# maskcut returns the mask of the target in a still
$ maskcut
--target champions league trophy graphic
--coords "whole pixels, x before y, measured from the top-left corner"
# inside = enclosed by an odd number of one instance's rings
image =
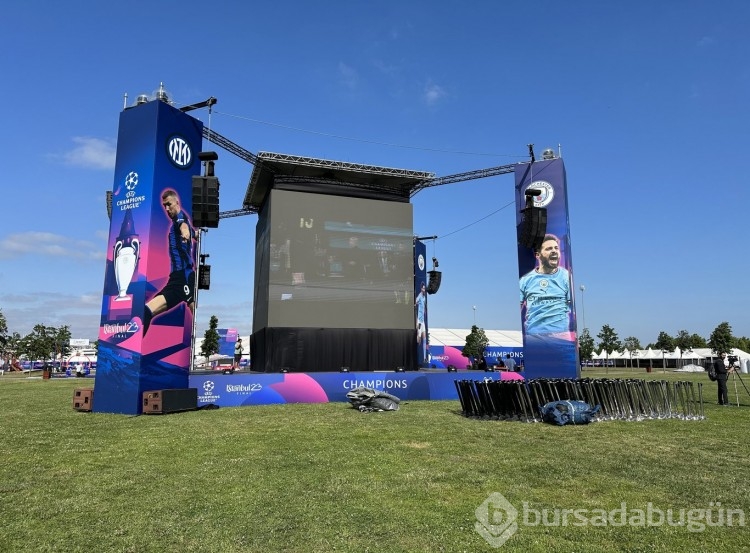
[[[139,257],[140,251],[140,242],[137,235],[134,230],[134,225],[132,215],[130,210],[126,211],[119,235],[113,249],[114,253],[114,271],[118,290],[118,294],[114,301],[128,301],[127,290],[134,274]]]

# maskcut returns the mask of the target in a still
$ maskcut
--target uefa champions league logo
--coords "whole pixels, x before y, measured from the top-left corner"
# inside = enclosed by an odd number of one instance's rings
[[[138,184],[138,173],[132,171],[128,173],[125,179],[125,187],[130,191],[134,190]]]
[[[209,380],[205,381],[202,387],[207,394],[210,394],[214,389],[214,382]]]

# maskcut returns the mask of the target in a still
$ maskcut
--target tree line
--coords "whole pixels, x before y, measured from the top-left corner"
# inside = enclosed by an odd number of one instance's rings
[[[664,331],[660,332],[655,342],[650,343],[643,347],[638,338],[631,336],[621,340],[612,326],[605,324],[597,335],[598,344],[590,333],[589,328],[584,328],[578,339],[580,360],[584,361],[592,359],[595,352],[605,351],[609,357],[614,351],[621,353],[626,349],[632,351],[650,348],[667,353],[674,352],[677,347],[683,352],[698,348],[710,348],[718,355],[722,353],[728,353],[734,348],[750,353],[750,338],[733,336],[731,325],[727,322],[721,322],[712,332],[708,339],[686,330],[680,330],[675,337]],[[463,355],[473,360],[482,356],[489,343],[483,328],[473,325],[470,334],[466,336],[466,343],[463,350]]]
[[[15,359],[24,358],[29,360],[46,362],[54,359],[67,357],[71,354],[73,349],[70,345],[71,333],[67,325],[56,327],[37,324],[29,334],[22,336],[17,332],[10,332],[8,328],[7,319],[0,308],[0,357],[8,367]],[[218,318],[213,315],[210,319],[209,329],[205,331],[204,339],[201,349],[201,354],[207,357],[219,352]],[[98,340],[91,346],[96,349]]]
[[[621,340],[612,326],[605,324],[597,335],[598,344],[591,335],[588,328],[584,328],[579,337],[579,352],[581,360],[588,360],[592,359],[594,352],[604,351],[609,355],[616,351],[622,353],[626,348],[630,351],[650,348],[668,353],[674,352],[677,347],[683,352],[698,348],[709,348],[718,355],[722,353],[728,353],[734,348],[750,352],[750,338],[733,336],[731,325],[727,322],[721,322],[712,332],[708,340],[695,333],[691,333],[686,330],[680,330],[675,337],[664,331],[660,332],[655,342],[642,346],[638,338],[632,336]]]
[[[56,359],[58,356],[63,357],[69,356],[72,350],[70,344],[71,334],[68,326],[54,327],[41,324],[35,325],[29,334],[22,336],[17,332],[9,332],[6,318],[0,309],[0,354],[4,362],[5,366],[9,366],[15,360],[22,357],[32,361],[41,361],[45,362]]]

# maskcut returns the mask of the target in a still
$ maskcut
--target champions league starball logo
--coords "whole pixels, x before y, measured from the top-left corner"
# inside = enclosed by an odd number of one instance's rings
[[[526,191],[531,189],[535,190],[539,190],[541,194],[533,197],[533,206],[537,208],[542,208],[548,206],[552,201],[554,197],[554,189],[551,184],[545,181],[534,181],[526,187]]]
[[[125,186],[128,191],[133,191],[138,184],[138,173],[132,171],[125,177]]]

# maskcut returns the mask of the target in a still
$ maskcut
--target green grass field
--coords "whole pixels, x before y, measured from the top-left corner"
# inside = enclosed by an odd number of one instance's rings
[[[703,381],[706,420],[606,421],[584,426],[557,427],[545,424],[473,420],[460,416],[458,401],[404,402],[398,412],[361,414],[344,403],[248,407],[135,417],[77,412],[72,409],[73,389],[94,384],[92,379],[32,379],[7,375],[0,378],[0,551],[121,552],[390,552],[569,551],[592,552],[637,551],[750,551],[750,519],[742,526],[708,526],[699,532],[696,524],[659,524],[655,512],[673,510],[673,522],[679,522],[679,510],[712,509],[716,523],[720,508],[740,510],[750,518],[750,487],[748,483],[750,398],[738,381],[740,407],[736,406],[734,382],[729,380],[731,407],[716,406],[716,386],[703,374],[650,373],[610,369],[606,376]],[[476,531],[477,509],[494,493],[499,493],[518,510],[517,530],[502,546],[494,547]],[[621,508],[625,502],[631,524],[617,525],[592,514]],[[552,516],[564,509],[586,514],[586,525],[569,513],[566,525]],[[651,525],[630,515],[652,506]],[[545,509],[548,523],[532,525]],[[583,376],[604,377],[603,371],[586,371]],[[502,528],[489,527],[489,536],[494,539]],[[501,527],[508,517],[489,519]],[[503,511],[479,509],[490,516]],[[742,378],[750,388],[750,375]]]

